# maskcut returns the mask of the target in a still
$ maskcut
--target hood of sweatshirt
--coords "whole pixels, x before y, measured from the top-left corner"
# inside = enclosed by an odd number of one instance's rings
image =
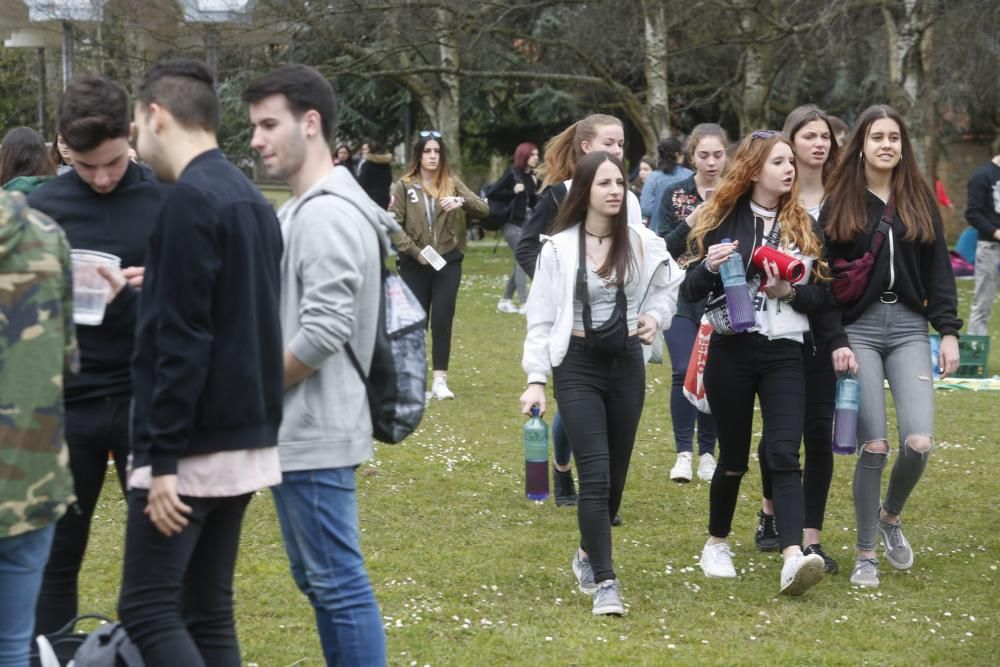
[[[372,200],[347,169],[335,167],[323,178],[318,181],[300,197],[285,204],[293,207],[291,212],[293,216],[304,203],[317,196],[330,195],[337,197],[353,205],[376,231],[381,245],[386,255],[394,255],[390,239],[391,234],[401,232],[402,229],[392,216]]]

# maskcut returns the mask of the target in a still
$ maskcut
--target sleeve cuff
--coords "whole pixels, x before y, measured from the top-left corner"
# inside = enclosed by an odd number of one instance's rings
[[[154,476],[173,475],[177,475],[177,467],[178,459],[175,455],[167,453],[155,453],[151,455],[151,474]]]
[[[318,348],[308,341],[300,329],[289,343],[288,350],[301,362],[305,365],[314,370],[318,370],[330,355],[330,352],[325,351]]]
[[[535,383],[547,384],[547,375],[543,373],[536,373],[529,373],[527,379],[528,384]]]

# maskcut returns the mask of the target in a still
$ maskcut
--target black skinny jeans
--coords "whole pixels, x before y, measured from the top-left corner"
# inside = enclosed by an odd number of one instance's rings
[[[125,485],[125,472],[129,450],[129,418],[131,396],[126,395],[69,402],[65,406],[65,425],[70,467],[73,477],[77,503],[57,522],[51,552],[45,569],[36,612],[36,635],[54,633],[78,615],[78,577],[88,542],[91,521],[107,472],[109,450],[113,455],[119,483],[124,495]]]
[[[716,423],[719,446],[718,464],[711,483],[709,532],[713,537],[725,538],[730,534],[742,477],[747,471],[752,433],[754,398],[759,397],[767,446],[766,455],[772,479],[776,521],[782,548],[800,544],[803,525],[803,496],[799,458],[799,447],[804,421],[804,380],[801,344],[787,339],[771,341],[758,333],[743,333],[730,336],[713,335],[704,375],[706,394]]]
[[[233,612],[233,578],[244,512],[252,494],[218,498],[180,497],[193,511],[187,516],[189,523],[181,533],[168,538],[161,533],[144,512],[147,502],[148,491],[134,489],[129,492],[123,573],[118,612],[129,636],[139,649],[146,667],[240,667],[241,660]]]
[[[428,323],[431,329],[432,343],[432,362],[433,370],[448,371],[449,363],[453,322],[456,309],[457,297],[462,275],[462,260],[451,261],[440,271],[436,271],[432,266],[422,264],[408,256],[400,254],[397,267],[399,274],[428,314]]]
[[[624,353],[613,358],[585,351],[583,338],[573,336],[570,340],[568,351],[561,364],[553,369],[556,397],[562,421],[566,430],[576,464],[579,481],[577,512],[582,548],[588,555],[596,582],[615,578],[612,561],[611,521],[619,509],[645,396],[645,370],[640,341],[637,336],[630,336]]]
[[[805,455],[802,480],[804,499],[804,527],[822,531],[826,505],[834,471],[834,457],[832,451],[832,435],[836,388],[836,375],[833,369],[831,353],[827,347],[814,349],[808,334],[802,352],[805,378],[805,416],[803,438]],[[766,441],[763,437],[758,444],[758,454],[761,473],[763,497],[770,500],[773,496],[771,475],[766,460]]]

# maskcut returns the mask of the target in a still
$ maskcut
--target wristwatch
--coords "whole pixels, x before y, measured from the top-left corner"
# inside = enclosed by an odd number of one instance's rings
[[[794,286],[792,286],[790,291],[786,295],[779,297],[779,301],[785,303],[790,304],[794,301],[797,296],[797,292]]]

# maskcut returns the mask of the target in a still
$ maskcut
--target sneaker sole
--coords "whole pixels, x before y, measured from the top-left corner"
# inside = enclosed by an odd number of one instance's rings
[[[585,587],[581,580],[581,576],[576,566],[575,559],[572,565],[573,573],[577,580],[579,592],[589,595],[593,595],[598,589],[597,583],[592,584],[591,586]]]
[[[776,552],[780,551],[780,541],[776,541],[773,543],[760,543],[755,540],[756,547],[759,552],[769,553],[770,552]]]
[[[850,583],[857,586],[869,588],[875,588],[879,587],[879,580],[871,581],[859,581],[852,577],[850,580]]]
[[[798,596],[803,594],[822,579],[824,572],[824,565],[822,558],[818,558],[807,557],[807,561],[796,573],[794,577],[786,586],[782,587],[780,593],[785,595],[794,596]]]
[[[714,476],[714,472],[710,475],[703,475],[700,473],[697,475],[700,480],[710,483],[712,480]]]
[[[671,475],[670,480],[679,483],[687,483],[691,482],[692,478],[689,474],[687,477],[681,475]]]
[[[610,605],[592,609],[592,614],[596,616],[607,615],[624,616],[625,612],[624,608],[620,606]]]
[[[576,495],[572,496],[555,496],[555,503],[557,507],[561,507],[576,506],[578,501],[577,496]]]
[[[699,566],[702,570],[704,574],[707,578],[732,579],[735,579],[737,576],[735,572],[731,574],[719,574],[709,573],[699,562]]]

